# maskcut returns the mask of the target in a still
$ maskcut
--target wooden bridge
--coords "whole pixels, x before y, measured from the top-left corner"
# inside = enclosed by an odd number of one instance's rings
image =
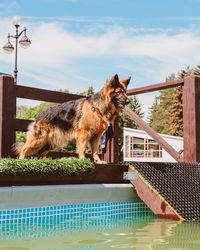
[[[81,177],[73,176],[63,178],[54,176],[42,177],[37,176],[33,177],[28,182],[28,178],[21,177],[17,178],[12,176],[7,178],[0,178],[0,186],[15,185],[43,185],[56,184],[111,183],[127,183],[130,181],[135,187],[140,197],[152,210],[158,217],[179,220],[200,221],[200,213],[199,209],[200,205],[199,193],[200,173],[199,167],[200,155],[200,78],[196,76],[190,76],[183,79],[161,83],[139,88],[128,90],[127,95],[133,95],[142,94],[154,91],[181,86],[183,89],[183,120],[184,158],[177,152],[128,107],[125,107],[124,112],[136,122],[141,127],[175,159],[179,163],[130,163],[130,167],[123,165],[118,165],[118,122],[117,118],[107,132],[106,151],[102,158],[110,164],[103,166],[97,166],[94,173],[89,173]],[[9,157],[16,157],[12,150],[12,146],[15,142],[15,135],[16,131],[26,131],[28,124],[32,121],[28,120],[16,119],[16,98],[22,98],[56,103],[60,103],[75,99],[81,98],[83,96],[18,85],[14,85],[14,77],[4,75],[0,77],[0,158]],[[75,153],[52,152],[47,155],[53,158],[75,156]],[[123,179],[123,172],[133,172],[137,178],[133,180]]]
[[[127,92],[128,96],[133,95],[142,94],[154,91],[181,86],[183,89],[183,123],[184,137],[183,135],[184,143],[184,158],[169,145],[140,118],[131,110],[127,106],[124,110],[127,114],[155,140],[178,162],[200,162],[200,82],[200,78],[196,76],[190,76],[183,79],[161,83],[139,88],[128,90]],[[15,131],[26,131],[28,124],[32,121],[28,120],[16,119],[16,102],[17,98],[21,98],[57,103],[62,103],[71,100],[80,98],[83,96],[72,94],[68,94],[60,92],[41,89],[18,85],[14,85],[14,77],[4,75],[0,77],[0,158],[7,157],[15,157],[15,156],[12,150],[12,146],[15,141]],[[103,157],[109,163],[118,163],[118,120],[116,120],[112,125],[107,132],[107,136],[106,151]],[[54,158],[59,157],[77,155],[73,153],[53,152],[48,155]]]

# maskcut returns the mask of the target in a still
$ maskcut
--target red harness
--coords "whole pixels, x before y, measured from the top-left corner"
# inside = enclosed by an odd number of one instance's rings
[[[87,101],[92,111],[97,114],[97,115],[100,119],[100,125],[98,129],[95,133],[96,134],[97,134],[102,130],[104,122],[105,122],[99,112],[97,108],[96,109],[90,101]]]

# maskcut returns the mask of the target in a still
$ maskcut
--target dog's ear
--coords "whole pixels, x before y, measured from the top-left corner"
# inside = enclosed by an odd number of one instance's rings
[[[119,78],[117,74],[116,74],[110,79],[112,80],[108,81],[109,82],[105,85],[108,87],[113,87],[117,85],[119,85]]]
[[[124,84],[126,87],[127,87],[131,79],[131,76],[125,79],[120,79],[120,83]]]

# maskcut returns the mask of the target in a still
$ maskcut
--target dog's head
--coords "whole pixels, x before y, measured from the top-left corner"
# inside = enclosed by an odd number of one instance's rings
[[[126,105],[130,103],[130,101],[126,94],[127,87],[131,79],[131,77],[130,77],[126,79],[119,79],[117,74],[116,74],[110,79],[112,80],[108,81],[104,88],[105,90],[106,95],[108,95],[116,108],[119,109],[123,109],[125,106]]]

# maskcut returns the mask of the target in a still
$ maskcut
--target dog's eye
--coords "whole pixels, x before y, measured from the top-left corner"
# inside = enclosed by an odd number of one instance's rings
[[[118,90],[120,91],[117,91],[117,94],[122,94],[122,90]]]

